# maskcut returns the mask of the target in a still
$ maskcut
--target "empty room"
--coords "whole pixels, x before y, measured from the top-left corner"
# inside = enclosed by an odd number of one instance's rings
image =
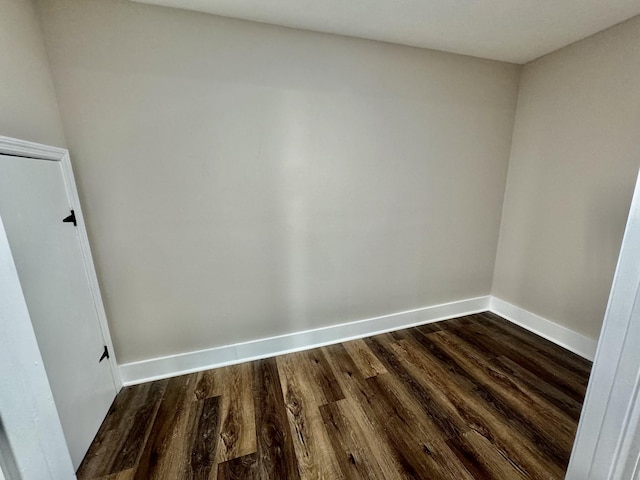
[[[640,189],[640,2],[636,0],[489,0],[463,1],[325,0],[0,0],[0,480],[288,479],[569,480],[639,480],[640,474]]]

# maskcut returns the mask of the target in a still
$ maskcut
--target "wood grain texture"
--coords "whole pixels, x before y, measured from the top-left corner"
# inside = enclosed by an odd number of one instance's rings
[[[217,468],[216,456],[218,440],[219,424],[220,397],[211,397],[204,400],[196,402],[194,421],[191,427],[195,434],[192,439],[191,447],[190,470],[187,474],[191,478],[199,480],[207,480],[213,468]]]
[[[198,412],[194,410],[192,397],[196,378],[192,376],[183,376],[170,379],[142,455],[133,479],[140,480],[154,478],[185,478],[190,465],[190,453],[187,448],[191,445],[191,436],[193,432],[188,428],[193,425],[192,418]]]
[[[551,480],[563,478],[573,441],[591,366],[589,362],[488,312],[279,357],[201,372],[124,389],[117,397],[77,473],[79,480],[195,479],[219,480],[240,479],[332,480],[336,479]]]
[[[116,473],[101,477],[100,476],[100,480],[133,480],[135,473],[135,468],[127,470],[123,470]]]
[[[388,432],[392,427],[386,420],[380,423],[380,409],[375,407],[385,408],[379,402],[374,391],[359,372],[353,360],[343,345],[334,345],[323,350],[346,394],[347,399],[339,404],[340,410],[350,422],[346,428],[353,430],[356,438],[375,438],[376,442],[370,442],[366,445],[341,441],[343,460],[345,451],[350,450],[347,456],[350,462],[350,466],[343,462],[342,469],[346,466],[352,469],[356,466],[361,475],[371,469],[380,472],[381,478],[407,478],[402,456],[390,440]]]
[[[254,404],[252,395],[247,393],[252,391],[253,379],[252,365],[248,363],[218,369],[217,377],[219,388],[215,391],[221,395],[220,443],[217,456],[217,462],[223,462],[247,455],[257,451]]]
[[[108,475],[112,472],[120,472],[136,466],[145,446],[149,432],[166,388],[168,380],[160,381],[123,389],[115,399],[100,429],[88,451],[77,473],[79,478],[100,478]]]
[[[522,434],[512,422],[508,410],[501,401],[480,385],[475,383],[470,373],[459,367],[453,359],[432,343],[429,349],[416,348],[416,344],[403,340],[394,348],[401,349],[398,356],[414,376],[428,388],[437,385],[437,390],[446,389],[446,394],[436,397],[451,419],[457,426],[459,433],[451,438],[458,438],[469,430],[474,430],[490,440],[498,450],[532,478],[561,478],[559,472],[563,467],[547,459],[542,449],[546,447],[544,443],[540,445],[531,442],[528,437]]]
[[[500,451],[495,448],[491,441],[476,431],[472,430],[459,437],[448,440],[448,445],[474,477],[480,479],[489,478],[497,480],[525,480],[530,477],[507,457],[503,456]]]
[[[275,359],[271,358],[254,362],[254,382],[253,389],[257,436],[258,472],[259,478],[281,478],[296,480],[300,478],[298,464],[293,446],[293,442]]]
[[[236,458],[219,464],[218,469],[218,478],[229,480],[257,480],[260,478],[258,474],[258,458],[257,453],[252,453],[252,454]]]
[[[327,396],[322,384],[310,380],[308,373],[308,366],[319,356],[317,351],[312,357],[306,351],[279,357],[277,361],[288,418],[291,428],[294,446],[302,479],[338,479],[343,478],[331,445],[331,440],[327,431],[323,426],[323,421],[319,406],[329,403]],[[325,374],[333,377],[324,385],[331,385],[329,397],[344,397],[336,380],[327,364],[326,360],[322,357],[326,370]]]
[[[343,345],[364,377],[367,378],[374,377],[380,374],[387,373],[386,369],[378,358],[373,353],[362,339],[352,341],[343,343]]]

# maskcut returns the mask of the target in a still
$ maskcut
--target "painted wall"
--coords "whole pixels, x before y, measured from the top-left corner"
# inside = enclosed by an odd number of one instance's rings
[[[522,73],[493,289],[496,296],[593,338],[599,335],[640,161],[640,90],[637,85],[640,74],[640,16],[542,58],[525,66]]]
[[[0,135],[18,138],[56,146],[65,146],[64,138],[52,80],[37,14],[32,0],[0,0],[0,46],[2,50],[0,57]]]
[[[491,286],[517,92],[519,66],[393,45],[269,26],[116,0],[48,0],[40,3],[42,21],[57,92],[120,363],[297,331],[488,294]]]

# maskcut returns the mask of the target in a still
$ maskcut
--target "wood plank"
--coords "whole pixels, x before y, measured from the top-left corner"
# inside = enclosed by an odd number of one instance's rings
[[[290,430],[275,358],[255,361],[253,365],[254,373],[253,388],[257,434],[258,474],[260,478],[271,479],[279,478],[295,480],[300,478],[293,442]]]
[[[253,392],[253,372],[251,362],[218,369],[210,390],[221,394],[221,400],[220,413],[221,417],[220,440],[218,451],[217,462],[224,462],[239,457],[248,455],[257,451],[257,446]]]
[[[212,397],[195,402],[197,406],[196,413],[193,417],[195,420],[191,428],[195,433],[191,441],[190,471],[187,473],[187,477],[196,480],[208,480],[212,469],[217,468],[217,464],[216,457],[220,425],[220,397]]]
[[[217,478],[220,480],[261,480],[258,474],[258,457],[257,453],[252,453],[252,454],[239,457],[223,462],[218,465],[218,469]]]
[[[193,399],[197,378],[196,374],[171,378],[168,383],[163,400],[160,404],[153,426],[138,465],[134,478],[136,480],[144,480],[152,478],[181,478],[189,467],[189,451],[190,439],[193,433],[188,429],[194,414]]]
[[[381,467],[370,448],[367,438],[353,421],[354,409],[347,399],[338,402],[330,403],[319,407],[325,427],[332,439],[336,457],[345,478],[350,479],[361,479],[366,480],[387,478]]]
[[[300,367],[307,373],[311,386],[315,385],[319,388],[319,392],[324,398],[323,404],[337,401],[345,398],[344,394],[340,386],[321,349],[314,349],[293,354],[293,358],[300,360]]]
[[[359,440],[359,449],[367,452],[370,459],[368,466],[375,471],[381,471],[384,479],[411,478],[413,471],[412,465],[406,465],[401,454],[389,440],[387,432],[390,428],[389,424],[377,422],[376,415],[371,408],[377,401],[374,393],[342,344],[323,348],[323,352],[343,389],[347,398],[339,404],[349,418],[349,428]],[[362,451],[359,456],[348,457],[349,465],[344,462],[344,451],[336,451],[336,455],[343,454],[342,468],[347,467],[351,468],[346,474],[355,475],[353,459],[362,457]],[[342,442],[344,448],[348,443]]]
[[[373,353],[362,339],[351,341],[342,344],[344,346],[364,378],[372,377],[381,374],[387,373],[387,370]]]
[[[469,428],[490,439],[499,451],[504,452],[511,461],[532,478],[550,479],[561,478],[561,467],[550,461],[546,454],[538,450],[538,445],[531,442],[512,427],[504,416],[496,411],[491,396],[487,399],[483,392],[479,392],[470,387],[468,379],[465,374],[443,359],[442,355],[432,355],[432,352],[421,349],[419,345],[404,340],[394,345],[404,366],[420,381],[430,385],[442,385],[444,380],[450,402],[446,404],[448,413],[456,423],[461,421]],[[449,438],[461,437],[457,435]]]
[[[537,444],[548,456],[559,464],[566,466],[575,435],[575,422],[553,404],[531,391],[514,379],[502,373],[476,355],[472,348],[467,345],[463,345],[447,332],[441,332],[431,336],[430,340],[450,356],[450,362],[456,364],[458,368],[465,371],[474,382],[476,390],[482,393],[483,398],[490,399],[491,405],[517,427],[519,432]],[[549,436],[546,432],[554,430],[554,436]]]
[[[496,356],[505,356],[544,380],[558,386],[564,392],[579,402],[583,401],[586,390],[586,380],[581,376],[564,368],[543,356],[527,350],[526,345],[515,342],[511,339],[501,338],[494,330],[477,322],[467,324],[464,328],[456,327],[447,329],[448,332],[454,334],[479,350],[492,352]]]
[[[551,384],[546,382],[506,357],[496,357],[491,363],[504,373],[524,384],[531,390],[555,405],[563,411],[577,424],[582,410],[582,403],[569,396]]]
[[[161,381],[126,388],[117,396],[98,433],[77,472],[77,476],[80,480],[104,476],[135,467],[142,452],[168,382],[163,380]]]
[[[371,349],[382,362],[390,373],[396,376],[405,387],[423,406],[425,415],[436,425],[446,438],[458,436],[465,432],[468,428],[462,418],[454,416],[455,408],[451,407],[446,394],[446,376],[442,376],[439,382],[434,382],[437,387],[433,388],[428,384],[424,383],[407,369],[391,351],[391,342],[382,335],[365,339]],[[396,343],[404,342],[404,340]]]
[[[111,463],[110,473],[114,473],[133,468],[137,465],[138,459],[142,453],[148,435],[159,406],[159,402],[143,406],[138,411],[133,417],[129,428],[126,434],[122,436],[124,440],[118,452]]]
[[[98,480],[133,480],[135,473],[135,468],[133,468],[108,475],[100,477]]]
[[[277,362],[286,408],[301,477],[303,479],[337,479],[344,478],[340,469],[336,458],[318,406],[328,403],[322,387],[316,383],[314,378],[307,374],[307,369],[300,363],[311,360],[294,354],[278,357]]]
[[[498,328],[498,322],[494,325],[489,324],[484,318],[473,325],[474,329],[480,331],[509,347],[508,357],[520,364],[520,359],[531,361],[541,370],[554,378],[554,381],[564,381],[568,388],[576,393],[576,399],[582,399],[585,394],[589,376],[590,368],[582,364],[579,368],[571,364],[571,359],[576,359],[576,355],[559,347],[513,324],[513,334],[505,333]],[[517,333],[522,336],[522,341],[513,335]]]
[[[342,345],[324,349],[334,369],[344,372],[339,377],[365,415],[370,433],[364,441],[371,443],[371,448],[383,469],[387,468],[386,479],[391,476],[403,478],[446,478],[450,475],[459,479],[471,478],[465,468],[449,450],[444,441],[444,437],[435,426],[422,415],[424,411],[423,407],[413,400],[401,384],[388,374],[381,375],[364,379],[356,369],[348,353]]]
[[[501,451],[489,440],[476,431],[472,430],[459,437],[448,440],[448,444],[451,449],[473,475],[473,478],[480,479],[490,478],[494,480],[526,480],[530,477],[511,461],[506,453]]]
[[[398,452],[404,462],[403,467],[409,478],[451,478],[472,480],[472,477],[464,465],[453,453],[448,447],[445,437],[423,412],[423,406],[419,404],[396,378],[389,374],[385,374],[367,379],[377,398],[385,398],[384,402],[377,402],[372,405],[373,410],[377,412],[376,421],[381,424],[387,422],[388,426],[386,430],[390,442]]]
[[[196,385],[193,392],[193,400],[203,400],[212,397],[221,396],[224,392],[225,388],[222,378],[230,367],[222,367],[220,368],[202,371],[196,374]]]
[[[491,312],[485,312],[478,315],[479,323],[496,330],[502,338],[507,338],[516,339],[540,354],[553,358],[555,362],[572,371],[578,374],[583,378],[588,379],[592,366],[592,362],[545,339],[513,323],[506,320]]]

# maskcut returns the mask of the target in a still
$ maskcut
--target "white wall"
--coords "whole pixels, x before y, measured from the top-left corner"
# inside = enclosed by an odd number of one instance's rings
[[[0,135],[8,136],[58,146],[64,146],[64,139],[56,99],[41,32],[34,6],[32,0],[0,0],[0,46],[2,50],[0,57]]]
[[[603,318],[640,160],[640,88],[640,16],[629,21],[527,64],[522,73],[493,289],[494,295],[592,338],[598,338]]]
[[[124,362],[238,342],[488,294],[491,286],[515,105],[519,66],[436,52],[263,25],[117,0],[48,0],[40,3],[42,21],[64,124],[78,180],[119,361]]]

